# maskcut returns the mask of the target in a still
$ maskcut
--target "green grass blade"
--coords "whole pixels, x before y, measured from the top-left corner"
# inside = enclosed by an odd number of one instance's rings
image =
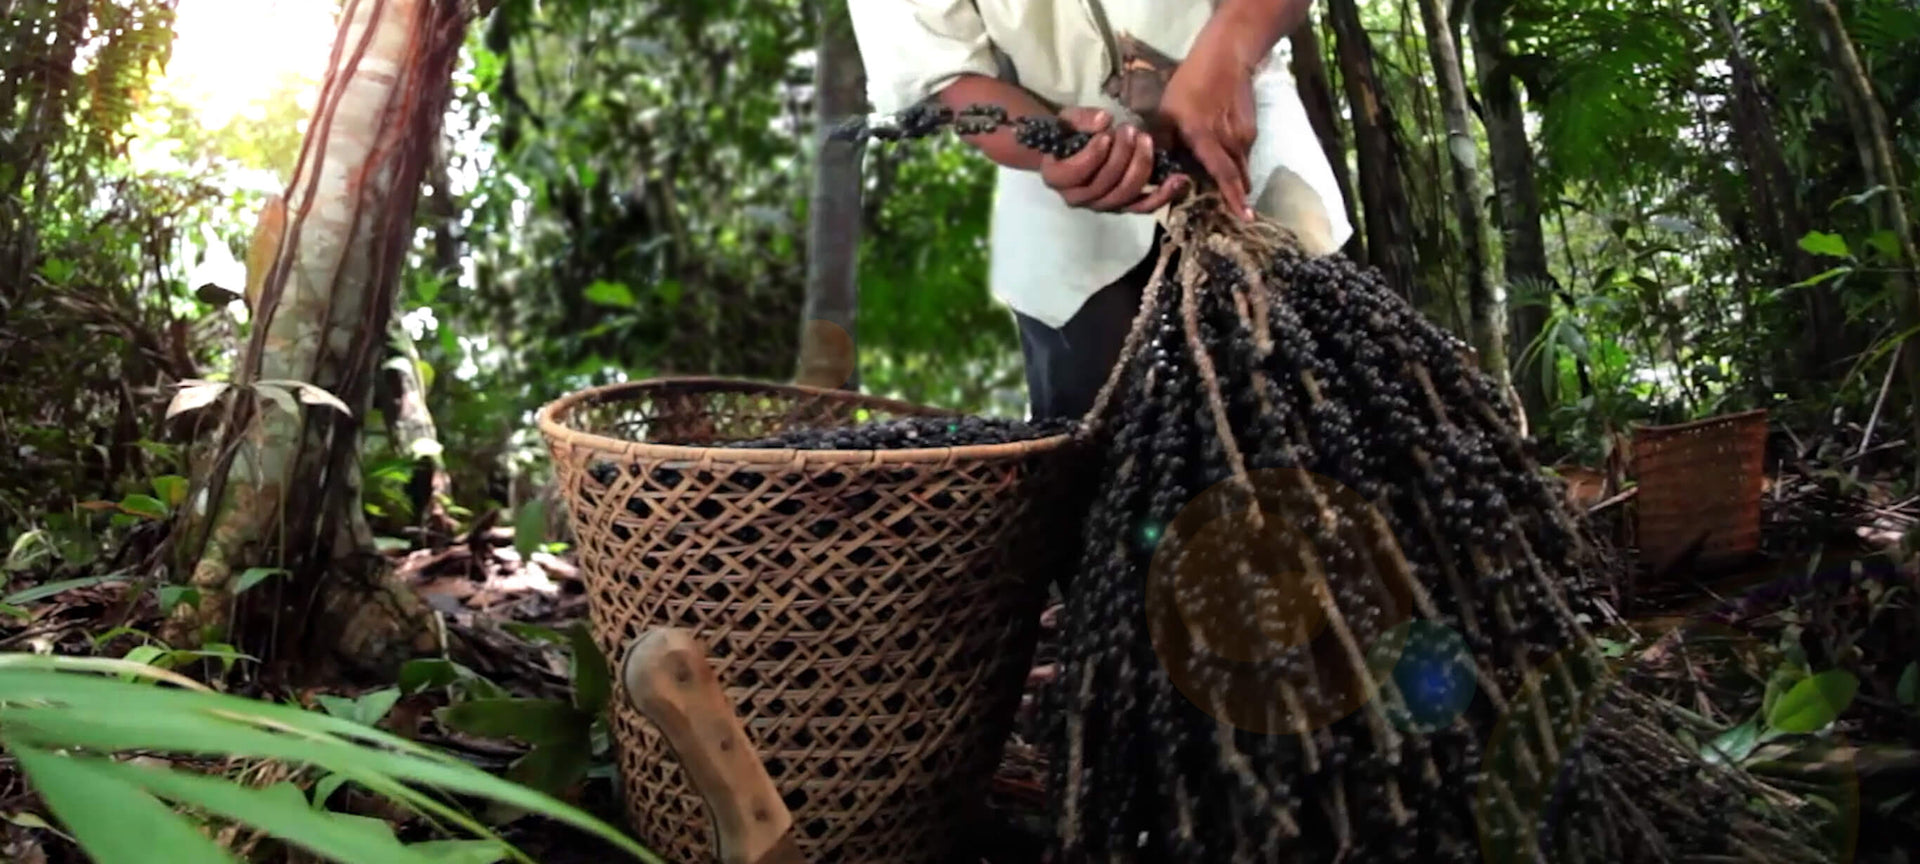
[[[139,767],[100,759],[75,757],[77,761],[87,762],[95,773],[133,788],[139,788],[178,804],[188,805],[258,829],[341,864],[358,864],[375,861],[396,864],[434,864],[435,859],[409,850],[389,832],[371,831],[364,826],[345,824],[329,812],[310,809],[303,798],[248,788],[223,779],[181,771]]]
[[[187,864],[233,864],[237,860],[202,833],[194,825],[148,793],[97,770],[98,760],[59,756],[30,746],[20,746],[8,736],[7,746],[39,794],[95,864],[148,864],[159,861]]]
[[[644,862],[661,860],[614,827],[551,796],[507,781],[446,755],[369,727],[314,712],[216,693],[155,688],[69,672],[49,671],[62,665],[18,660],[15,655],[0,659],[0,706],[25,702],[63,704],[67,709],[0,708],[0,723],[18,736],[52,746],[83,746],[106,751],[136,749],[266,758],[316,765],[351,777],[376,792],[392,794],[470,825],[472,821],[396,788],[395,778],[504,802],[566,823],[607,840]],[[356,738],[388,746],[398,752],[380,752],[342,741]],[[123,671],[121,666],[95,663],[86,665],[92,671]]]
[[[47,583],[19,591],[0,600],[0,604],[19,605],[54,596],[71,590],[114,582],[124,582],[128,574],[117,572],[109,574],[71,579]]]

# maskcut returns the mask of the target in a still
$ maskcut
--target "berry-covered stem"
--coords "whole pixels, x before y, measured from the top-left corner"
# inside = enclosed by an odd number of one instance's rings
[[[835,129],[831,136],[836,140],[859,141],[891,141],[925,138],[948,128],[960,135],[986,134],[1011,125],[1016,131],[1016,141],[1022,146],[1058,159],[1067,158],[1079,152],[1092,138],[1091,134],[1074,129],[1058,116],[1026,116],[1010,119],[1005,109],[995,105],[975,105],[956,110],[934,102],[922,102],[896,114],[853,118]],[[1162,183],[1175,173],[1183,173],[1196,180],[1205,177],[1182,150],[1156,150],[1150,183]]]

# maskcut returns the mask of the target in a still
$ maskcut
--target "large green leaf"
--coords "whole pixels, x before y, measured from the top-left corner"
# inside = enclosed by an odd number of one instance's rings
[[[163,475],[153,479],[152,484],[156,495],[168,508],[176,508],[185,503],[189,489],[189,482],[185,477],[174,475]]]
[[[346,823],[330,812],[312,809],[298,795],[292,800],[272,790],[248,788],[227,780],[179,771],[138,767],[105,759],[74,757],[99,776],[254,827],[342,864],[377,861],[395,864],[432,864],[436,858],[412,853],[389,832],[372,832],[359,825]]]
[[[151,496],[140,494],[133,494],[125,497],[119,504],[120,508],[125,512],[148,519],[161,520],[167,518],[170,509],[163,502]]]
[[[592,719],[568,703],[555,700],[520,698],[497,699],[476,699],[454,704],[437,712],[438,719],[450,727],[469,734],[492,738],[516,738],[535,745],[557,742],[572,736],[576,728],[584,729]]]
[[[1774,703],[1768,714],[1768,726],[1790,733],[1811,733],[1826,727],[1839,717],[1852,702],[1858,687],[1858,679],[1852,674],[1843,670],[1829,670],[1800,680]]]
[[[630,288],[623,284],[602,280],[593,283],[584,292],[585,299],[600,305],[623,308],[634,306],[635,299]]]
[[[171,681],[189,683],[185,679],[133,664],[89,658],[44,657],[18,654],[0,657],[0,733],[8,747],[83,748],[104,752],[136,750],[274,759],[321,768],[485,837],[484,825],[408,785],[416,784],[495,800],[587,830],[645,862],[660,860],[613,827],[544,793],[490,775],[454,758],[380,730],[323,714],[217,693],[133,685],[78,672],[140,672]]]
[[[580,711],[591,716],[598,716],[606,707],[611,691],[611,682],[608,662],[593,639],[590,630],[584,622],[576,622],[568,631],[572,657],[574,699],[573,704]]]
[[[373,691],[351,699],[330,695],[323,695],[316,697],[328,713],[369,726],[375,726],[401,698],[401,690],[396,686]]]
[[[246,569],[237,580],[234,590],[235,594],[243,593],[254,587],[263,581],[277,575],[285,575],[289,572],[283,568],[255,567]]]
[[[516,550],[524,562],[545,543],[547,530],[547,509],[544,501],[535,499],[521,506],[517,512],[514,533],[514,542]]]
[[[99,864],[139,864],[143,862],[236,862],[232,856],[197,830],[194,826],[147,792],[97,770],[98,760],[59,755],[6,739],[7,750],[15,758],[35,790],[93,860]]]
[[[1832,257],[1850,257],[1851,253],[1845,240],[1838,235],[1819,231],[1812,231],[1801,237],[1798,242],[1800,248],[1810,253]]]
[[[516,782],[553,794],[560,794],[585,777],[591,767],[592,743],[586,726],[576,727],[576,732],[556,741],[544,743],[532,749],[509,769],[507,776]]]
[[[1756,716],[1724,732],[1703,748],[1702,758],[1710,764],[1720,764],[1724,762],[1738,763],[1747,759],[1760,742],[1759,718]]]

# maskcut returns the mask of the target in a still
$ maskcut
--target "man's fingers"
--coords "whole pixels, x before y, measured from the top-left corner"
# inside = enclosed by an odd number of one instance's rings
[[[1142,138],[1136,129],[1130,126],[1121,126],[1110,133],[1113,144],[1103,165],[1093,178],[1086,185],[1083,204],[1098,200],[1114,190],[1126,173]]]
[[[1228,174],[1215,176],[1225,203],[1231,213],[1244,220],[1251,220],[1252,216],[1248,204],[1249,191],[1251,184],[1248,162],[1249,148],[1240,146],[1235,131],[1235,124],[1230,121],[1220,137],[1213,139],[1231,167]]]
[[[1214,137],[1232,163],[1234,183],[1243,192],[1251,186],[1249,160],[1252,141],[1251,126],[1236,112],[1221,118],[1215,127],[1216,133]],[[1217,178],[1223,190],[1230,185],[1226,177]]]
[[[1191,139],[1194,156],[1207,171],[1221,191],[1228,207],[1237,217],[1246,218],[1246,199],[1245,186],[1238,165],[1215,137],[1196,137]]]
[[[1066,159],[1056,159],[1049,157],[1043,161],[1042,176],[1048,186],[1057,191],[1086,185],[1087,181],[1105,164],[1113,143],[1113,136],[1109,133],[1096,133],[1083,149]]]
[[[1114,134],[1115,142],[1105,165],[1084,188],[1077,190],[1068,198],[1070,204],[1102,211],[1114,210],[1137,197],[1144,186],[1151,163],[1151,142],[1135,128],[1128,126],[1119,130]],[[1145,169],[1136,170],[1136,166],[1144,165]]]
[[[1240,122],[1232,125],[1229,139],[1232,143],[1229,152],[1234,158],[1239,170],[1242,189],[1248,189],[1251,185],[1250,155],[1255,136],[1255,131],[1251,124]]]
[[[1222,187],[1222,192],[1226,205],[1230,212],[1243,221],[1249,221],[1253,220],[1253,214],[1247,203],[1247,193],[1245,185],[1236,180],[1233,184]]]
[[[1151,193],[1127,208],[1128,212],[1145,214],[1157,211],[1189,188],[1190,180],[1184,175],[1176,174],[1171,176]]]
[[[1111,115],[1104,110],[1082,107],[1072,107],[1063,110],[1058,116],[1069,125],[1080,132],[1095,133],[1106,131],[1112,120]]]
[[[1136,132],[1131,135],[1136,141],[1124,173],[1113,188],[1091,205],[1092,209],[1103,211],[1117,211],[1139,198],[1150,176],[1155,152],[1151,138],[1143,133]]]

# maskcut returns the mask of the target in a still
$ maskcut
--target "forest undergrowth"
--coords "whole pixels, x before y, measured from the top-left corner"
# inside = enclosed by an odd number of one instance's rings
[[[812,4],[500,3],[460,50],[445,138],[431,155],[393,312],[373,407],[358,422],[360,508],[380,561],[433,610],[432,651],[385,675],[258,662],[245,631],[178,646],[161,638],[167,611],[199,600],[191,586],[159,583],[206,429],[168,411],[188,382],[228,382],[252,323],[247,278],[205,273],[254,269],[258,175],[286,178],[313,123],[294,79],[224,128],[159,82],[179,6],[174,0],[19,0],[0,13],[0,785],[0,861],[80,863],[82,841],[143,861],[216,843],[258,862],[312,862],[291,836],[363,861],[650,861],[623,836],[605,720],[608,666],[586,638],[583,577],[528,414],[562,393],[627,377],[684,373],[779,378],[794,358],[799,311],[821,299],[804,235],[842,238],[860,267],[831,300],[858,311],[861,383],[870,391],[985,415],[1018,412],[1016,331],[984,289],[993,168],[955,141],[866,151],[834,224],[811,225],[807,139],[827,122],[808,72],[859,66]],[[1302,98],[1352,208],[1354,270],[1293,260],[1262,236],[1176,255],[1098,433],[1111,461],[1093,517],[1111,533],[1181,524],[1183,498],[1242,505],[1248,479],[1303,466],[1387,505],[1396,536],[1444,534],[1403,553],[1445,630],[1374,614],[1336,589],[1334,609],[1359,634],[1397,633],[1429,660],[1539,649],[1512,666],[1553,670],[1571,643],[1663,728],[1652,751],[1619,737],[1571,748],[1610,765],[1625,751],[1737,774],[1810,821],[1838,860],[1910,862],[1920,833],[1920,485],[1916,485],[1912,214],[1920,12],[1898,0],[1768,0],[1753,6],[1473,3],[1450,59],[1423,35],[1446,5],[1328,0],[1289,41]],[[1144,549],[1088,548],[1084,578],[1046,613],[1019,724],[993,782],[993,818],[970,862],[1036,864],[1050,845],[1100,853],[1100,835],[1165,828],[1166,852],[1245,858],[1289,844],[1372,853],[1463,851],[1475,813],[1429,794],[1428,763],[1449,789],[1494,745],[1400,705],[1358,708],[1308,734],[1215,736],[1206,662],[1155,663],[1150,627],[1126,616],[1156,568]],[[1633,428],[1769,408],[1758,551],[1739,563],[1642,559],[1636,495],[1653,482],[1633,465]],[[1535,449],[1516,459],[1512,423],[1454,350],[1490,319],[1479,301],[1505,286],[1509,367]],[[1038,434],[1010,420],[800,435],[807,447],[935,445]],[[1741,814],[1603,786],[1597,798],[1671,816],[1683,840],[1714,833]],[[1343,649],[1326,658],[1266,657],[1276,677],[1367,671],[1408,692],[1425,680]],[[1544,820],[1564,838],[1652,842],[1561,809]],[[236,597],[285,599],[288,571],[263,565],[233,574]],[[1534,551],[1584,545],[1597,563],[1560,574]],[[1455,590],[1446,566],[1486,557],[1488,585]],[[1077,137],[1039,123],[1025,137],[1048,152],[1070,153]],[[1109,706],[1078,696],[1087,678],[1143,700]],[[1476,699],[1528,693],[1524,676],[1493,674]],[[1312,289],[1263,308],[1256,283]],[[1434,829],[1378,842],[1410,814]],[[1476,702],[1459,715],[1483,727],[1500,713]],[[299,386],[261,397],[308,410]],[[1334,583],[1349,596],[1379,587],[1371,576]],[[1513,622],[1478,602],[1506,591]],[[1411,357],[1428,382],[1393,371]],[[1516,768],[1508,790],[1539,786]],[[1410,588],[1384,606],[1418,607]]]

